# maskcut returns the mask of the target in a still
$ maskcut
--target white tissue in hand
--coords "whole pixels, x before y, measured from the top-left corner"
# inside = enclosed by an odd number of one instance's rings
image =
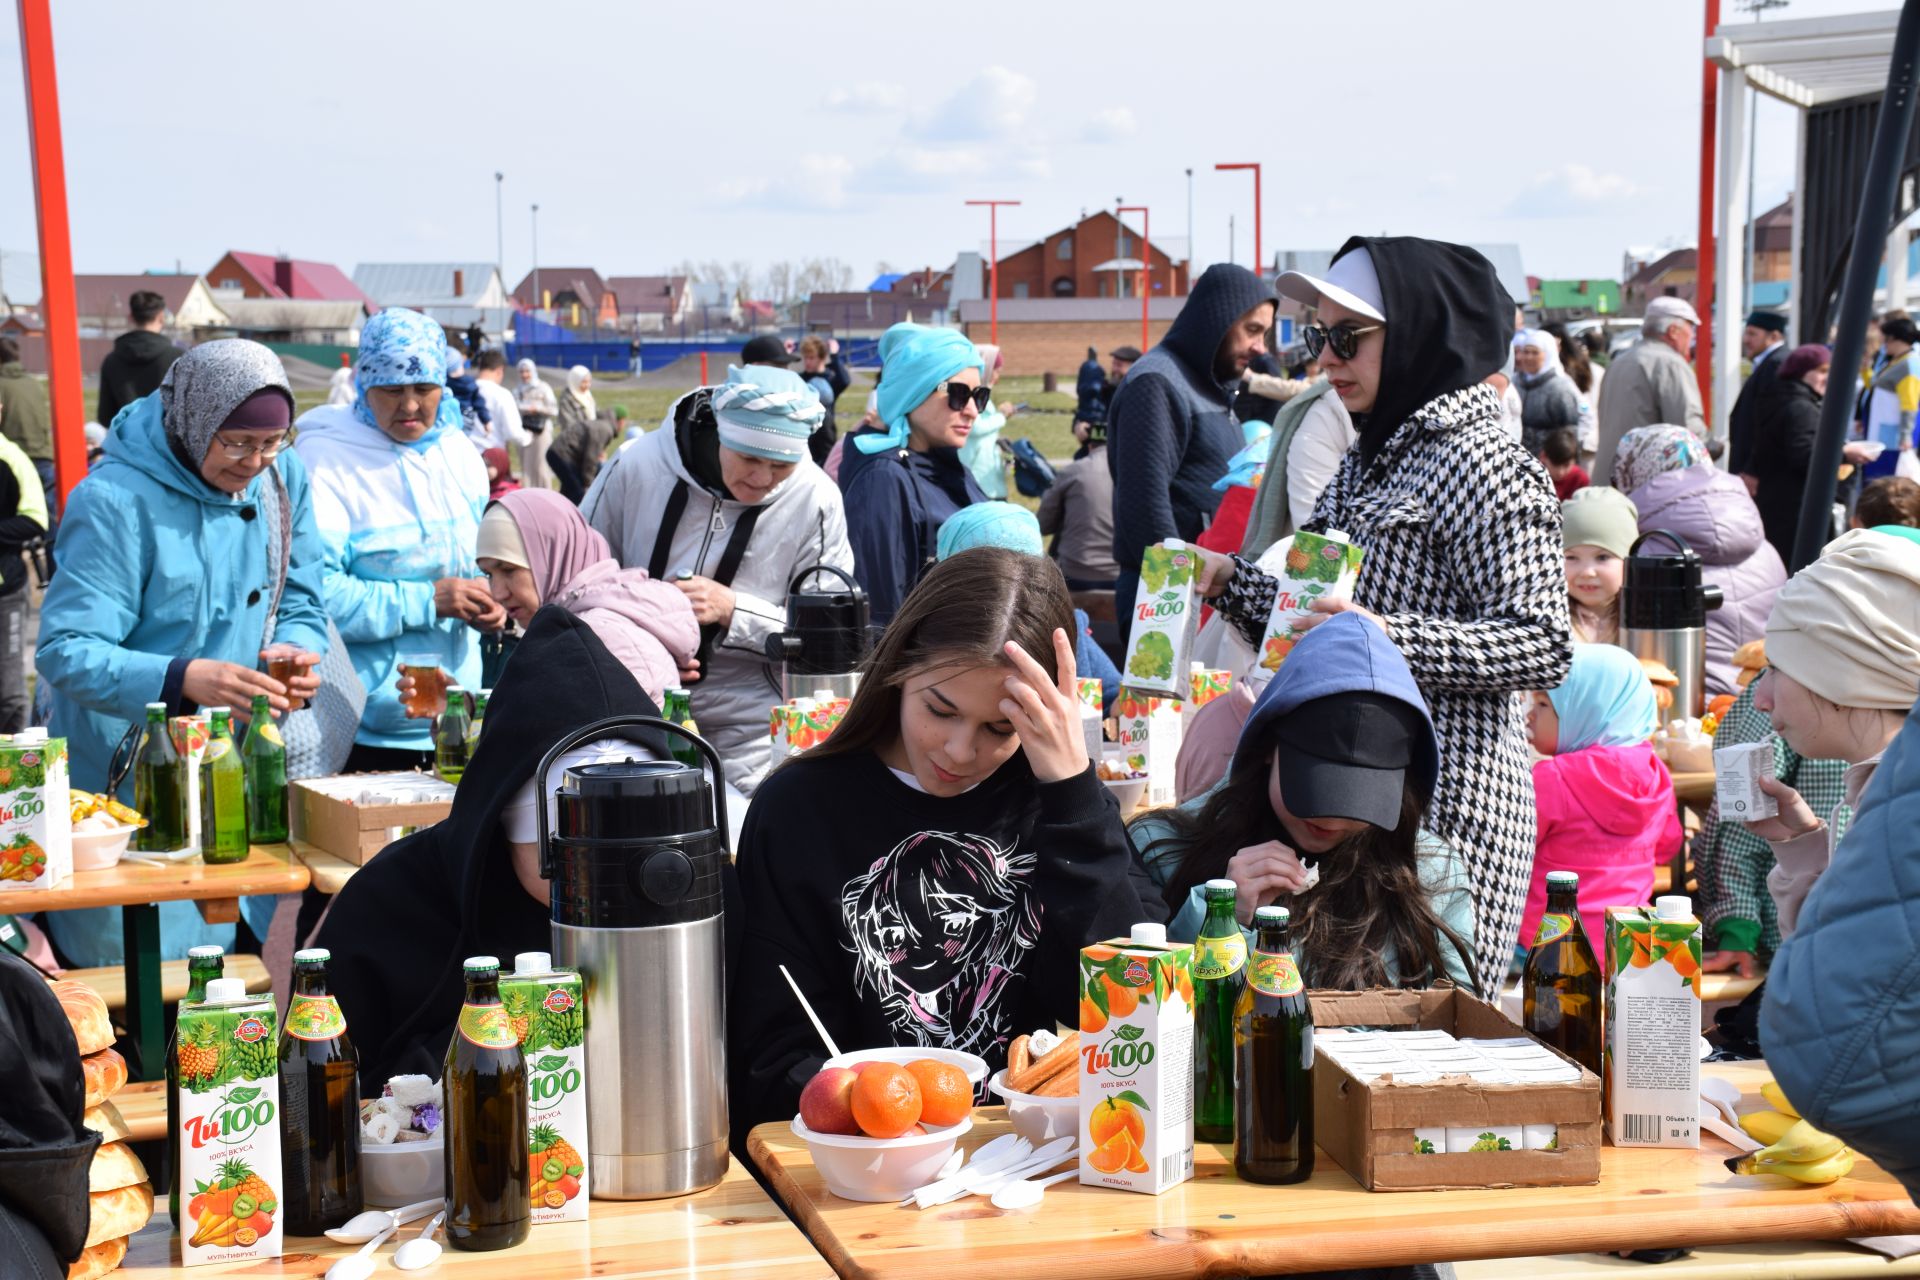
[[[438,1104],[441,1096],[439,1084],[425,1074],[411,1074],[392,1077],[386,1086],[385,1097],[398,1104],[409,1119],[412,1108],[430,1103]]]
[[[375,1145],[388,1145],[395,1142],[401,1130],[401,1123],[389,1113],[377,1110],[362,1125],[363,1138],[368,1142]]]
[[[1036,1060],[1043,1057],[1057,1047],[1060,1041],[1052,1031],[1042,1029],[1033,1033],[1029,1038],[1029,1052],[1032,1058]]]
[[[1301,889],[1294,891],[1296,895],[1311,889],[1319,883],[1320,875],[1317,864],[1303,864],[1305,869],[1305,882]]]

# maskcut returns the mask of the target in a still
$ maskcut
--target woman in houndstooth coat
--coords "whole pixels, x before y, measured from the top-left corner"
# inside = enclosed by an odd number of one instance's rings
[[[1352,603],[1327,607],[1357,609],[1381,625],[1403,653],[1429,703],[1441,746],[1441,777],[1424,825],[1459,849],[1474,884],[1477,971],[1483,991],[1494,992],[1507,968],[1530,880],[1536,821],[1524,720],[1525,693],[1559,686],[1571,665],[1571,644],[1558,505],[1543,467],[1511,440],[1502,423],[1499,394],[1484,381],[1505,364],[1514,310],[1490,264],[1472,249],[1414,238],[1353,238],[1322,280],[1292,272],[1280,277],[1280,292],[1316,308],[1308,341],[1361,433],[1304,528],[1340,531],[1366,552]],[[1215,604],[1257,647],[1272,605],[1277,582],[1238,557],[1210,569]]]

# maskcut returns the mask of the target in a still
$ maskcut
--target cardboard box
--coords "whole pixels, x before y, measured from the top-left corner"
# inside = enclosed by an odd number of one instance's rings
[[[1695,917],[1660,919],[1655,909],[1608,907],[1606,918],[1606,1111],[1608,1132],[1616,1146],[1699,1148],[1699,1061],[1701,925]]]
[[[363,865],[389,844],[414,829],[435,824],[449,815],[455,791],[454,786],[422,772],[402,772],[346,775],[290,781],[292,838],[314,845],[352,864]]]
[[[1600,1179],[1601,1081],[1583,1068],[1577,1083],[1488,1084],[1453,1075],[1419,1083],[1399,1082],[1390,1075],[1370,1080],[1358,1079],[1324,1052],[1316,1056],[1314,1078],[1316,1139],[1321,1148],[1367,1190],[1392,1191],[1595,1184]],[[1421,991],[1375,990],[1361,992],[1311,991],[1315,1028],[1365,1027],[1440,1030],[1462,1039],[1505,1039],[1525,1036],[1524,1031],[1494,1007],[1460,990],[1447,987]],[[1513,1134],[1534,1126],[1554,1126],[1558,1149],[1421,1153],[1419,1137],[1454,1128]]]

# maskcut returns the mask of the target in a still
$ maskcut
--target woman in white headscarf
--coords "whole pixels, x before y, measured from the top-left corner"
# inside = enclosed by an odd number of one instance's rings
[[[1578,429],[1580,422],[1580,403],[1577,387],[1560,366],[1558,341],[1550,334],[1538,329],[1525,329],[1516,334],[1514,340],[1515,383],[1522,397],[1522,444],[1529,454],[1539,455],[1548,432],[1563,427]]]
[[[576,365],[567,370],[565,391],[558,398],[559,424],[546,457],[562,493],[578,505],[597,475],[613,435],[611,426],[599,420],[595,400],[591,390],[592,374],[584,365]]]
[[[524,428],[532,439],[521,447],[523,483],[527,488],[549,488],[551,479],[545,460],[553,438],[550,428],[559,414],[559,407],[552,388],[539,376],[537,364],[531,358],[522,358],[517,365],[520,382],[515,395]]]

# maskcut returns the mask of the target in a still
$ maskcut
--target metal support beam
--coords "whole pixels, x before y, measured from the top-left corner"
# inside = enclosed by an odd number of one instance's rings
[[[1727,415],[1738,393],[1741,379],[1741,338],[1746,302],[1743,274],[1749,213],[1747,197],[1749,154],[1747,142],[1749,88],[1744,70],[1722,69],[1719,97],[1718,185],[1721,215],[1718,237],[1714,296],[1699,298],[1699,311],[1712,305],[1712,342],[1713,391],[1709,399],[1709,426],[1713,439],[1726,439]]]
[[[1904,224],[1893,228],[1885,239],[1884,264],[1886,280],[1886,294],[1883,310],[1903,310],[1907,308],[1909,295],[1908,264],[1908,232]]]

